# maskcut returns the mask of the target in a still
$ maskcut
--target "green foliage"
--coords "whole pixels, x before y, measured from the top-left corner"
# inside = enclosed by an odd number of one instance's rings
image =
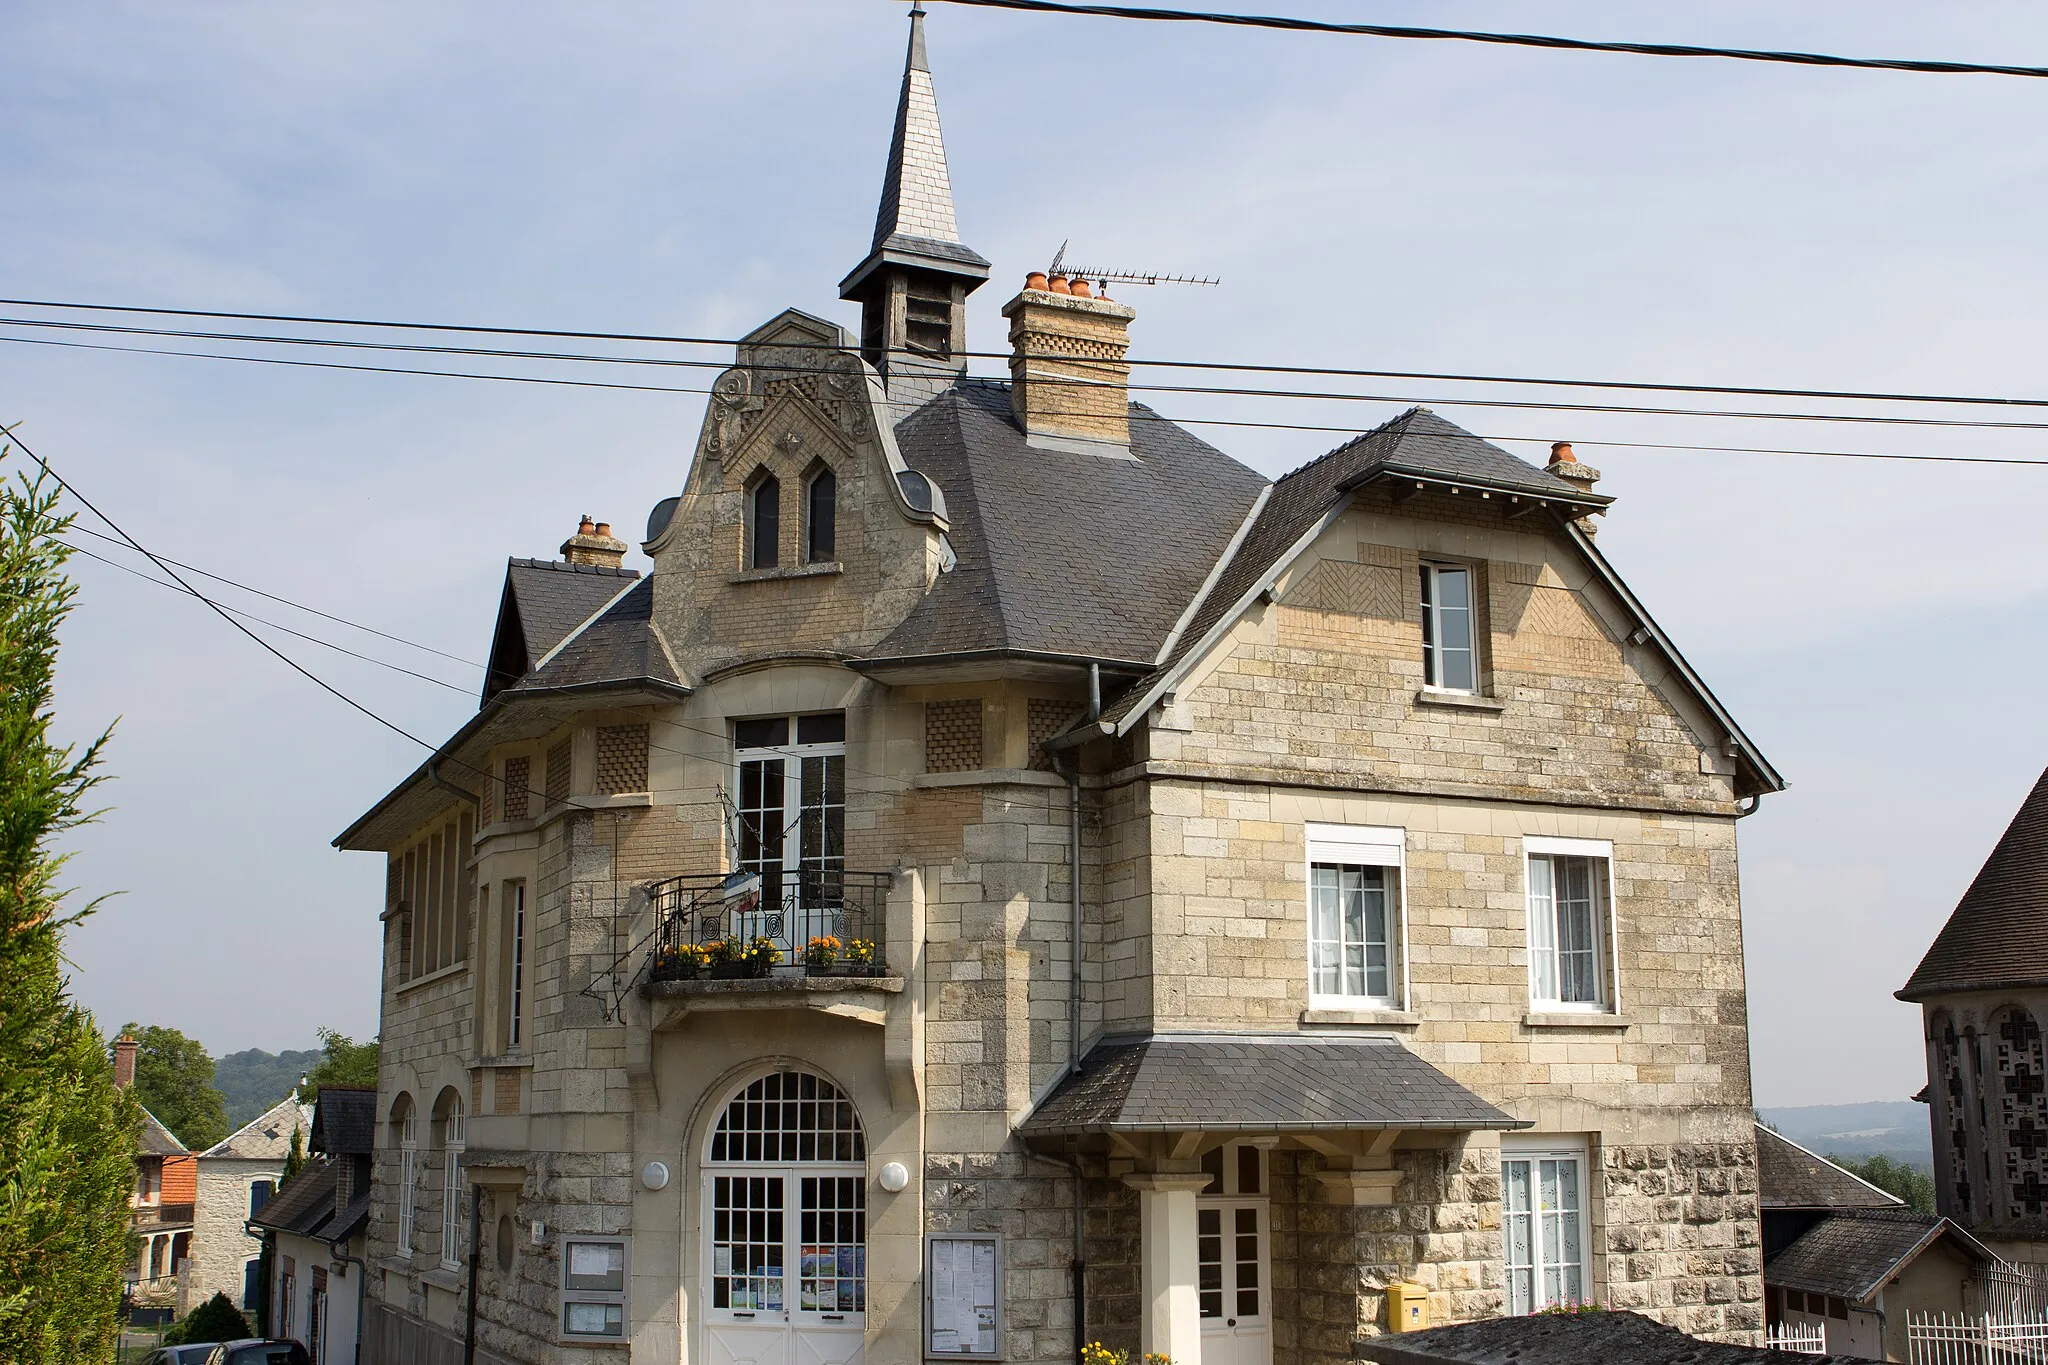
[[[163,1345],[196,1344],[237,1340],[254,1336],[254,1331],[246,1318],[221,1291],[166,1329],[163,1338]]]
[[[306,1164],[306,1159],[301,1130],[295,1127],[292,1132],[289,1149],[279,1182],[280,1187],[299,1173]]]
[[[151,1025],[146,1027],[130,1022],[122,1031],[138,1042],[134,1090],[138,1100],[188,1148],[196,1152],[214,1145],[230,1133],[224,1098],[213,1086],[214,1062],[202,1044],[174,1028]]]
[[[1861,1159],[1830,1155],[1828,1160],[1902,1200],[1915,1212],[1932,1215],[1935,1211],[1935,1188],[1931,1173],[1919,1167],[1880,1154]]]
[[[359,1044],[337,1030],[322,1028],[318,1030],[324,1056],[306,1074],[306,1082],[297,1092],[302,1103],[312,1103],[317,1096],[318,1087],[325,1085],[376,1086],[380,1041],[373,1039]]]
[[[51,742],[52,683],[59,633],[76,593],[62,572],[68,550],[57,538],[70,521],[57,515],[57,490],[27,479],[0,487],[0,1360],[17,1365],[112,1361],[118,1346],[119,1304],[131,1249],[128,1224],[139,1113],[134,1098],[114,1088],[106,1044],[89,1016],[70,1000],[61,962],[61,932],[95,907],[66,912],[58,878],[66,858],[51,851],[54,840],[94,818],[82,803],[96,784],[105,734],[82,750]]]
[[[268,1111],[323,1059],[319,1049],[285,1050],[274,1054],[255,1047],[217,1057],[212,1084],[224,1095],[230,1128],[240,1128]]]

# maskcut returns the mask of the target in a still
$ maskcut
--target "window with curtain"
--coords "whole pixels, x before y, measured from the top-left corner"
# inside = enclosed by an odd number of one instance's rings
[[[1612,1005],[1608,974],[1610,845],[1593,841],[1568,840],[1528,841],[1527,867],[1531,1001],[1538,1008],[1598,1010]]]
[[[1308,857],[1308,930],[1311,1004],[1324,1007],[1400,1008],[1402,997],[1401,876],[1405,831],[1394,828],[1310,824],[1305,828]]]

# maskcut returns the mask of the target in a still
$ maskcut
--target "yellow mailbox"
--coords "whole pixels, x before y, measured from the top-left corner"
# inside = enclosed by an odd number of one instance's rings
[[[1423,1285],[1412,1282],[1394,1282],[1386,1288],[1389,1331],[1398,1333],[1423,1330],[1430,1326],[1428,1298],[1428,1290]]]

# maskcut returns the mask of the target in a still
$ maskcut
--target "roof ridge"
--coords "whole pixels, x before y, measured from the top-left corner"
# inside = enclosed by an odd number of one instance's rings
[[[598,576],[615,576],[637,578],[642,576],[639,570],[616,566],[583,564],[551,559],[535,559],[508,555],[508,567],[519,567]]]
[[[1420,405],[1415,405],[1375,427],[1350,438],[1338,446],[1283,474],[1272,482],[1277,486],[1304,474],[1325,462],[1385,432],[1399,424],[1406,424],[1418,414],[1429,411]]]

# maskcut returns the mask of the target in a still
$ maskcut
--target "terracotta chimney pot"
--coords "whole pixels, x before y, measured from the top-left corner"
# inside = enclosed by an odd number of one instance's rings
[[[585,515],[581,517],[578,529],[578,534],[583,535],[593,534],[594,526],[591,516]]]
[[[1552,463],[1577,463],[1572,446],[1569,442],[1555,442],[1551,448]]]
[[[595,523],[591,517],[585,515],[579,522],[578,532],[561,545],[560,551],[566,563],[613,568],[621,567],[628,547],[624,541],[610,535],[610,523]]]
[[[1092,287],[1086,278],[1078,278],[1072,281],[1070,288],[1072,295],[1078,297],[1093,297]]]
[[[611,525],[607,522],[600,522],[596,524],[594,534],[599,537],[608,538],[611,536]]]
[[[116,1042],[114,1048],[114,1082],[117,1088],[127,1089],[134,1083],[138,1042],[132,1037],[124,1034]]]
[[[1026,289],[1043,291],[1048,289],[1048,277],[1044,271],[1033,271],[1028,273],[1024,286]]]
[[[1058,294],[1069,294],[1073,293],[1068,277],[1061,275],[1051,275],[1048,287],[1051,292]]]

